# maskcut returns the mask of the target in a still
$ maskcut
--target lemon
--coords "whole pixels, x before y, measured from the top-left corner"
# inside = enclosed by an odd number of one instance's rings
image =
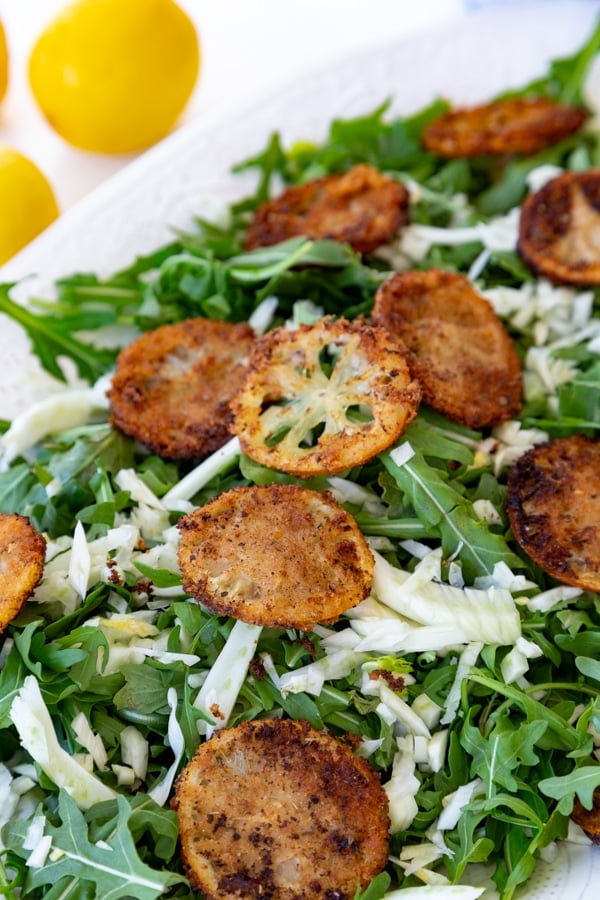
[[[40,170],[30,159],[8,146],[0,145],[0,196],[2,200],[2,214],[0,218],[0,264],[5,262],[43,230],[58,216],[59,211],[53,191],[48,181]]]
[[[0,100],[1,102],[7,90],[8,82],[8,70],[9,66],[8,61],[8,53],[5,33],[1,20],[0,23]]]
[[[51,126],[67,141],[78,148],[99,153],[114,154],[144,149],[161,139],[173,128],[190,97],[197,80],[200,63],[199,39],[193,23],[173,0],[77,0],[52,21],[36,41],[29,60],[29,80],[35,99]]]

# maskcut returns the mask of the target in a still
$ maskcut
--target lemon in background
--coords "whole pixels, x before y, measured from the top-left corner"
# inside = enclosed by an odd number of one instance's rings
[[[161,139],[173,128],[191,95],[197,80],[200,63],[199,41],[195,27],[183,10],[172,0],[77,0],[62,11],[47,27],[34,45],[29,62],[29,80],[35,99],[49,123],[67,141],[78,148],[99,153],[114,154],[144,149]]]
[[[2,213],[0,217],[0,264],[5,262],[49,225],[59,214],[57,203],[52,189],[46,178],[37,166],[25,156],[8,146],[0,144],[0,196],[2,200]]]
[[[0,22],[0,102],[4,98],[8,84],[8,71],[9,67],[8,62],[8,51],[5,33],[1,20]]]

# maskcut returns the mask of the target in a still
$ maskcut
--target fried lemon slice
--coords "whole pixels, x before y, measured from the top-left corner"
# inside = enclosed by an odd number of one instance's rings
[[[229,403],[243,381],[254,336],[252,328],[246,324],[235,324],[200,318],[195,318],[171,325],[162,326],[141,336],[120,352],[109,395],[112,423],[126,434],[136,439],[161,457],[175,459],[200,459],[215,451],[230,438],[231,413]]]
[[[507,513],[514,537],[525,552],[546,572],[561,582],[587,590],[600,591],[600,441],[577,434],[536,446],[521,456],[509,471]]]
[[[41,580],[45,563],[46,542],[44,536],[35,530],[27,518],[17,514],[0,514],[0,634],[18,614]]]
[[[407,345],[410,370],[421,384],[424,402],[447,417],[473,428],[480,428],[497,424],[516,415],[521,407],[522,388],[521,365],[512,341],[490,304],[474,288],[467,278],[458,274],[433,269],[395,274],[378,289],[371,320],[399,337]]]
[[[276,900],[314,900],[319,897],[352,900],[359,886],[363,888],[385,867],[388,854],[388,800],[377,775],[366,760],[355,757],[349,747],[327,733],[317,731],[304,721],[274,719],[247,721],[233,728],[220,730],[200,747],[177,781],[173,804],[179,820],[182,860],[193,888],[202,891],[207,900],[236,900],[266,897]]]
[[[315,239],[329,239],[349,243],[356,252],[368,253],[390,240],[402,225],[408,222],[409,193],[404,185],[384,175],[369,165],[361,164],[342,174],[329,175],[288,189],[279,196],[261,205],[256,211],[247,231],[245,246],[248,250],[275,244],[299,235]]]
[[[235,420],[233,428],[245,453],[259,463],[302,477],[334,473],[364,463],[394,443],[416,415],[421,396],[420,387],[411,377],[406,358],[406,349],[399,340],[382,328],[374,328],[358,321],[324,319],[311,326],[302,326],[299,330],[274,329],[258,341],[251,357],[249,372],[241,389],[232,403]]]
[[[529,195],[522,204],[519,227],[518,250],[525,261],[538,274],[554,282],[577,285],[600,285],[600,170],[589,170],[584,172],[566,172],[552,179],[536,192]]]
[[[480,155],[533,154],[575,132],[580,128],[588,115],[583,108],[558,103],[548,98],[521,98],[503,99],[471,107],[464,107],[452,109],[435,120],[423,131],[422,142],[426,150],[448,158],[470,157]]]
[[[180,532],[179,560],[185,590],[213,612],[234,617],[253,624],[310,630],[315,625],[332,623],[342,613],[367,597],[371,587],[374,563],[373,556],[354,518],[341,507],[330,494],[290,485],[273,484],[266,486],[238,487],[222,493],[208,503],[180,519],[178,525]]]

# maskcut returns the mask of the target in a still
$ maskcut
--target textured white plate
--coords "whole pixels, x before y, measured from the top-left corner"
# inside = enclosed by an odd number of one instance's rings
[[[209,197],[233,198],[245,194],[252,179],[229,174],[230,165],[262,148],[271,132],[279,129],[286,141],[324,137],[330,119],[368,113],[385,98],[393,98],[393,112],[410,113],[440,94],[463,103],[479,101],[504,88],[516,86],[542,72],[547,60],[576,50],[590,31],[599,6],[596,0],[544,1],[520,7],[512,5],[493,12],[475,14],[439,31],[430,32],[408,42],[387,45],[319,71],[273,92],[257,105],[208,120],[196,120],[145,155],[78,204],[17,257],[0,270],[0,281],[27,279],[21,289],[27,292],[48,292],[55,277],[77,271],[110,272],[169,239],[171,227],[189,225],[192,214],[201,212]],[[556,850],[556,859],[541,868],[523,896],[535,900],[596,900],[600,895],[600,850],[589,845],[565,844]],[[13,323],[0,318],[0,415],[9,416],[48,387],[42,375],[32,381],[31,374],[40,372],[28,353],[27,343]]]

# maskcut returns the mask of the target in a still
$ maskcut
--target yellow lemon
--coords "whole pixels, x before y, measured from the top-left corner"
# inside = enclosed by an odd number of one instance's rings
[[[34,97],[51,126],[66,140],[76,147],[90,151],[111,154],[144,149],[161,139],[172,129],[188,101],[196,83],[200,64],[199,39],[193,23],[173,0],[77,0],[52,21],[34,45],[29,62],[29,78]]]
[[[9,66],[8,61],[8,51],[5,33],[1,20],[0,23],[0,101],[2,100],[6,92],[8,84],[8,70]]]
[[[8,146],[0,145],[0,196],[2,200],[2,211],[0,217],[0,264],[5,262],[49,225],[58,215],[59,211],[53,191],[46,178],[35,164],[25,156]]]

